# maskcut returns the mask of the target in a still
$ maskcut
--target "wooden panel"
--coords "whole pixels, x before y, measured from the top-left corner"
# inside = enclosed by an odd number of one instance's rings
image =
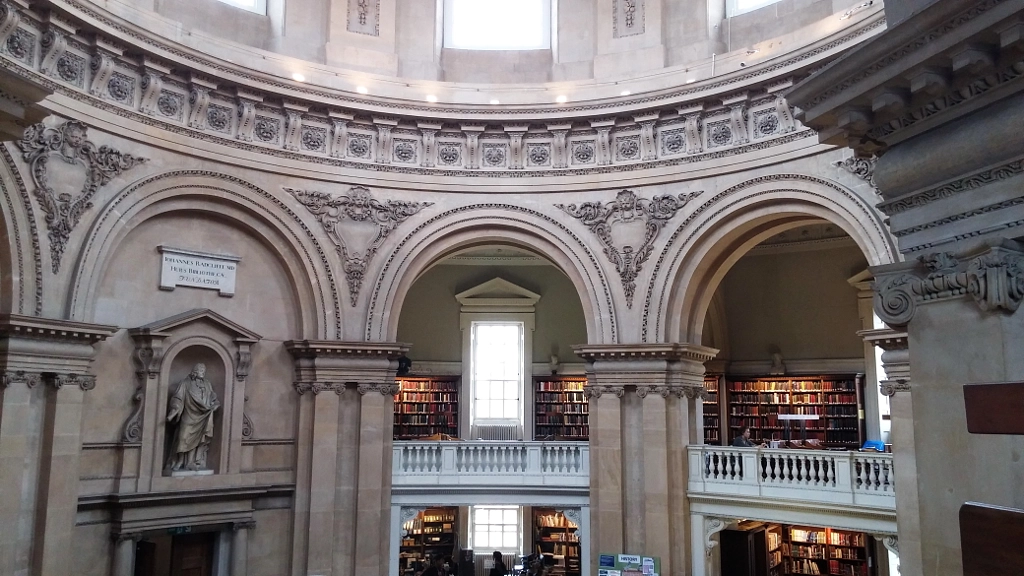
[[[975,434],[1003,434],[1024,435],[1024,420],[1021,416],[1024,412],[1024,383],[1002,383],[998,384],[970,384],[964,386],[964,394],[968,431]]]
[[[960,529],[964,576],[1024,575],[1024,549],[1019,544],[1024,541],[1024,511],[969,502],[960,507]]]

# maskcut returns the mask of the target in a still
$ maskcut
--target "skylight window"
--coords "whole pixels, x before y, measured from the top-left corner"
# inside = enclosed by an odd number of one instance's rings
[[[222,2],[229,5],[266,16],[266,0],[219,0]]]
[[[534,50],[551,48],[551,0],[444,0],[444,46],[450,48],[480,50]]]
[[[779,2],[779,0],[728,0],[727,9],[727,16],[732,17],[761,8]]]

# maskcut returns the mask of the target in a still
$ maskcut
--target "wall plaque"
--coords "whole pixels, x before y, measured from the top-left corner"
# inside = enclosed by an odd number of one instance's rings
[[[161,245],[157,247],[161,254],[161,268],[160,289],[173,290],[178,286],[185,286],[218,290],[221,296],[234,296],[237,265],[241,258],[229,255],[207,253]]]

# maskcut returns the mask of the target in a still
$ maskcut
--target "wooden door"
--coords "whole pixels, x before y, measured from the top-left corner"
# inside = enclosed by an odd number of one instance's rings
[[[172,546],[171,576],[210,576],[212,572],[215,533],[209,533],[178,535],[174,536]]]

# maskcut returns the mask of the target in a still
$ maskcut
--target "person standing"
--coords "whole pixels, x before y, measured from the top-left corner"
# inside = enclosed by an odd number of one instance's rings
[[[493,561],[493,566],[489,572],[489,576],[506,576],[507,572],[507,568],[504,562],[500,551],[494,551],[492,555]]]

